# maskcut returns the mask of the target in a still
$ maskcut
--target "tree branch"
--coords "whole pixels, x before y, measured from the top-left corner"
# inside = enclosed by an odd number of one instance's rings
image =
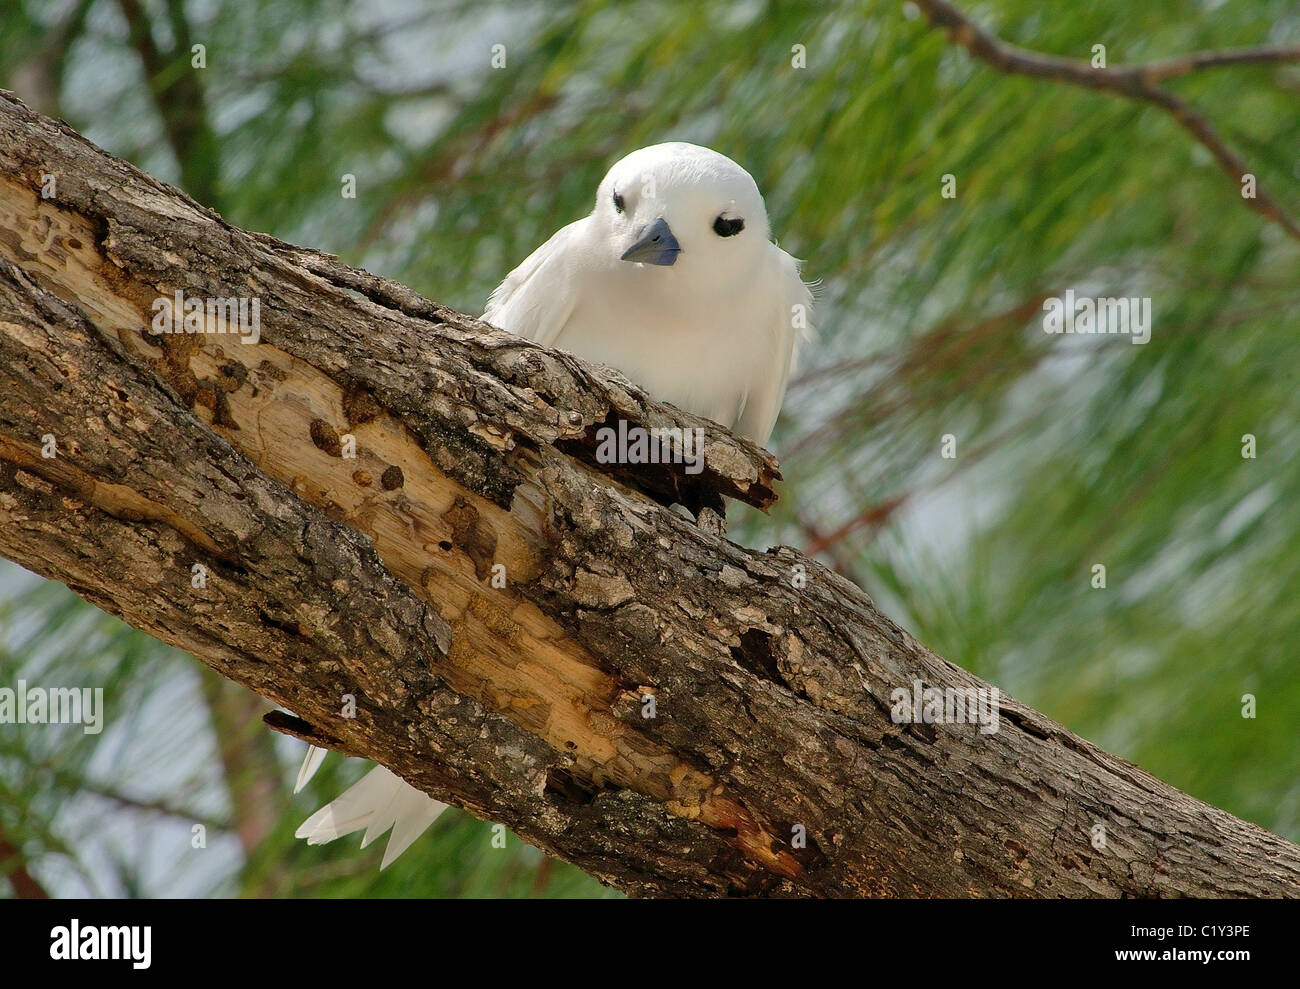
[[[40,882],[30,875],[26,867],[26,860],[19,848],[11,842],[4,832],[0,831],[0,873],[6,876],[16,897],[22,899],[46,899],[49,895]]]
[[[967,722],[897,724],[890,713],[895,689],[992,689],[924,648],[877,611],[860,589],[792,550],[748,551],[687,522],[663,503],[717,506],[723,496],[769,505],[778,471],[770,456],[712,424],[655,402],[616,374],[497,331],[326,256],[231,227],[206,209],[3,95],[0,111],[0,551],[293,711],[270,719],[276,728],[386,765],[426,792],[510,827],[524,839],[631,893],[666,895],[1300,896],[1300,848],[1179,792],[1004,695],[994,733]],[[621,419],[632,425],[704,429],[708,445],[701,475],[668,464],[612,473],[593,456],[595,429]],[[261,301],[261,342],[251,346],[228,334],[150,335],[152,303],[181,289],[191,298],[254,297]],[[57,199],[40,198],[42,173],[58,175]],[[57,438],[58,456],[41,456],[47,434]],[[344,695],[357,698],[356,717],[342,716]],[[1106,847],[1093,847],[1096,824],[1106,825]]]
[[[1275,64],[1285,62],[1300,62],[1300,44],[1287,45],[1274,45],[1198,52],[1146,64],[1129,70],[1138,72],[1150,82],[1155,83],[1211,68],[1246,65]]]
[[[209,121],[203,89],[199,82],[198,71],[191,67],[192,37],[180,0],[166,0],[169,25],[175,42],[170,50],[163,50],[155,40],[149,15],[138,0],[117,0],[127,24],[129,42],[141,60],[146,79],[170,146],[176,156],[183,186],[195,199],[210,205],[216,204],[219,188],[219,151],[216,138]]]
[[[915,0],[933,26],[946,29],[950,38],[978,59],[1003,73],[1057,81],[1088,89],[1111,92],[1152,103],[1165,111],[1211,153],[1239,191],[1245,175],[1253,172],[1243,159],[1230,148],[1208,119],[1185,100],[1160,87],[1157,83],[1209,67],[1300,61],[1300,45],[1280,46],[1197,53],[1144,65],[1121,67],[1095,67],[1086,61],[1046,55],[1006,43],[971,21],[947,0]],[[1254,198],[1243,197],[1248,206],[1265,218],[1279,225],[1291,236],[1300,240],[1300,226],[1256,180]]]

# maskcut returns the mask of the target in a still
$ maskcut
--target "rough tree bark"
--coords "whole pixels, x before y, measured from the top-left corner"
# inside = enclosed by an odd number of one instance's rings
[[[1000,731],[984,735],[975,724],[894,724],[888,697],[897,686],[988,687],[927,650],[876,610],[864,592],[788,547],[754,553],[662,506],[676,500],[715,520],[721,495],[767,506],[779,475],[771,456],[713,426],[655,402],[615,374],[503,334],[331,257],[229,226],[212,213],[2,93],[0,98],[0,552],[286,707],[272,726],[345,753],[378,760],[430,794],[510,827],[523,838],[629,892],[654,895],[1300,896],[1300,847],[1183,794],[1004,695]],[[612,475],[593,458],[595,428],[622,418],[637,426],[704,426],[707,469],[694,478],[671,466]],[[180,291],[197,298],[257,297],[262,339],[253,346],[230,334],[150,335],[154,299]],[[342,695],[358,698],[357,717],[340,716]],[[1106,825],[1106,848],[1092,846],[1095,824]],[[493,586],[494,565],[505,566],[506,587]],[[50,434],[58,456],[41,455]]]

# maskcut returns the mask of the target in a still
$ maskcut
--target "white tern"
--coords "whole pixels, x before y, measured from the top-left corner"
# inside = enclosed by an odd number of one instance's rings
[[[763,200],[751,175],[730,159],[710,149],[686,143],[665,143],[636,150],[613,165],[599,186],[591,214],[560,229],[508,275],[490,297],[483,320],[543,345],[614,367],[654,397],[710,419],[761,445],[766,444],[778,416],[800,343],[810,337],[811,293],[800,277],[797,261],[773,243]],[[364,828],[363,847],[392,828],[381,869],[408,847],[447,806],[422,793],[382,766],[377,766],[351,788],[310,817],[295,833],[315,845]],[[308,751],[295,792],[303,787],[319,765],[324,751],[314,748]]]

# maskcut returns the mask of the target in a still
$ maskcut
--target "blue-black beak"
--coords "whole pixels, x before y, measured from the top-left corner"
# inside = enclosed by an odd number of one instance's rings
[[[640,239],[622,254],[621,260],[645,263],[664,266],[670,266],[674,264],[681,249],[679,244],[667,222],[662,217],[657,219],[645,230]]]

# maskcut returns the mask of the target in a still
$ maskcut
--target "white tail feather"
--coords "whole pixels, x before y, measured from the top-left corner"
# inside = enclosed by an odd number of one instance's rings
[[[418,838],[447,806],[412,787],[383,766],[376,766],[352,787],[307,819],[296,831],[296,837],[306,839],[309,844],[322,844],[364,828],[363,848],[392,828],[392,832],[381,865],[384,869]]]
[[[323,761],[328,750],[315,746],[310,745],[298,775],[294,791],[295,794],[301,791],[314,775]]]

